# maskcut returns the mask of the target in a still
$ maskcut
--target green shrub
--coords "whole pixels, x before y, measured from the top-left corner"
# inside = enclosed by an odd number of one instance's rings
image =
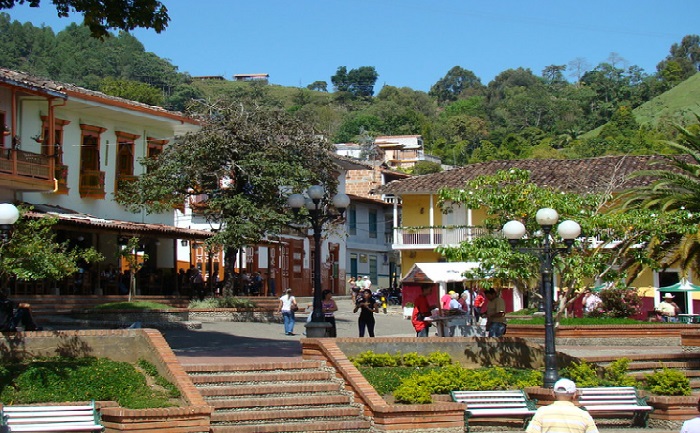
[[[626,358],[621,358],[612,362],[609,366],[604,369],[603,375],[604,383],[608,386],[638,386],[638,381],[633,377],[628,374],[628,367],[630,360]]]
[[[427,387],[419,386],[415,383],[415,379],[408,378],[393,393],[394,398],[397,403],[416,404],[427,404],[432,403],[432,397],[430,391]]]
[[[154,379],[155,383],[163,388],[167,391],[170,398],[177,398],[181,396],[181,393],[177,386],[168,380],[159,373],[155,365],[142,358],[138,360],[137,364],[146,374],[150,376]]]
[[[359,366],[358,369],[366,379],[380,395],[392,394],[401,384],[404,380],[417,373],[416,367],[404,367],[400,366],[394,367],[367,367]],[[420,369],[420,371],[429,371],[437,367],[425,367],[424,369]]]
[[[116,302],[97,305],[92,308],[99,310],[156,310],[169,309],[173,308],[172,306],[165,304],[155,302],[145,301],[134,301],[130,302]]]
[[[448,353],[444,352],[437,351],[429,354],[427,358],[429,365],[436,366],[445,366],[449,365],[453,363],[453,361],[451,357]]]
[[[400,365],[408,367],[423,367],[429,365],[429,361],[427,357],[419,354],[415,352],[411,352],[402,355],[400,359]]]
[[[393,356],[387,353],[381,354],[376,354],[372,351],[368,351],[360,354],[355,357],[350,357],[350,361],[356,366],[385,367],[394,367],[399,365],[397,359]]]
[[[636,289],[622,286],[615,286],[601,290],[599,294],[602,304],[600,308],[595,310],[602,316],[614,318],[628,318],[639,314],[641,309],[641,299]]]
[[[673,369],[663,368],[652,373],[645,376],[646,382],[646,389],[657,395],[678,396],[691,396],[690,380],[682,373],[683,372]]]
[[[232,308],[252,309],[256,307],[256,303],[250,300],[233,297],[210,297],[203,300],[191,300],[187,308],[196,309]]]
[[[569,378],[576,383],[577,387],[595,387],[603,385],[602,379],[598,374],[596,367],[592,364],[585,361],[575,362],[562,369],[559,376]]]

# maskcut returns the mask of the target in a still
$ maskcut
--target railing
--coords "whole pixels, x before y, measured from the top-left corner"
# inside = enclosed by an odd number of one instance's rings
[[[51,160],[49,156],[15,149],[2,149],[0,155],[0,173],[5,173],[13,175],[43,180],[52,180],[54,177],[51,168]]]
[[[80,175],[79,190],[81,197],[86,197],[105,198],[105,172],[97,170],[81,170]]]
[[[464,226],[450,226],[446,227],[400,227],[395,229],[395,236],[393,244],[398,245],[416,247],[421,247],[421,246],[433,248],[439,245],[456,245],[462,242],[471,240],[475,238],[484,236],[488,234],[488,230],[482,227]]]

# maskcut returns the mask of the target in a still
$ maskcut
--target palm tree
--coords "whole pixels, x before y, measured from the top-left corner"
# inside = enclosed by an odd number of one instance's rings
[[[677,126],[680,136],[679,142],[667,142],[670,147],[678,151],[676,155],[665,155],[652,164],[659,167],[637,172],[632,176],[650,178],[651,182],[635,188],[624,194],[621,201],[623,210],[639,207],[664,211],[681,211],[696,219],[696,230],[691,233],[678,233],[672,234],[662,241],[652,242],[647,246],[654,256],[660,259],[664,265],[677,263],[681,269],[681,277],[686,277],[690,269],[700,270],[700,233],[697,229],[700,222],[700,133],[697,129],[693,131]],[[700,115],[696,117],[700,123]]]

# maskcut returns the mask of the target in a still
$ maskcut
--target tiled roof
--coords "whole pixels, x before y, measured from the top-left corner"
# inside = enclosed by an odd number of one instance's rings
[[[175,118],[184,122],[192,123],[196,123],[195,119],[190,118],[179,112],[170,111],[158,106],[154,106],[135,101],[113,96],[100,92],[87,89],[71,84],[63,83],[34,76],[25,73],[4,68],[0,68],[0,82],[25,88],[35,92],[44,92],[49,95],[61,97],[65,99],[73,96],[77,98],[83,97],[95,100],[99,100],[108,105],[126,105],[142,111],[146,111],[158,115]]]
[[[493,175],[500,171],[515,168],[531,171],[531,179],[536,185],[551,187],[570,192],[587,193],[598,193],[611,189],[617,191],[647,183],[650,179],[638,178],[629,179],[631,173],[641,170],[660,168],[652,163],[666,161],[663,157],[656,155],[645,155],[643,156],[611,156],[583,159],[549,159],[503,160],[473,164],[438,173],[413,177],[403,180],[397,180],[378,188],[377,193],[393,195],[436,193],[441,187],[458,188],[464,186],[465,182],[484,175]]]

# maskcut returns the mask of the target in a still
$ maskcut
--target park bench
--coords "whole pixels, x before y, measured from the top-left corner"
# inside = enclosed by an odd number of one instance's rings
[[[654,408],[646,404],[646,398],[638,397],[635,387],[593,387],[591,388],[578,388],[578,399],[579,405],[590,413],[594,418],[598,415],[603,416],[616,416],[622,414],[632,414],[632,425],[646,427],[649,414]]]
[[[532,400],[521,390],[493,390],[491,391],[452,391],[451,394],[453,401],[466,404],[465,415],[465,424],[469,433],[469,418],[485,417],[522,418],[525,427],[536,411],[536,400]]]
[[[87,431],[96,432],[103,432],[103,427],[100,423],[100,417],[93,401],[89,405],[57,406],[6,406],[2,408],[0,421],[4,432],[83,432]]]

